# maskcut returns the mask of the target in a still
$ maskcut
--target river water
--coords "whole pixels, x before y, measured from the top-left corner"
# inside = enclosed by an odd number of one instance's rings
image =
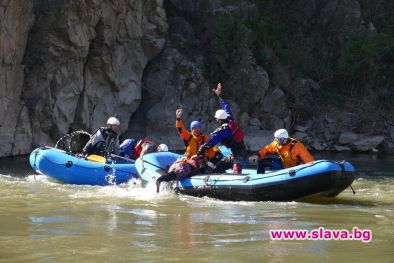
[[[197,198],[178,195],[166,191],[156,194],[154,185],[142,188],[137,180],[121,186],[100,187],[67,185],[56,183],[41,175],[35,175],[26,158],[0,159],[0,262],[253,262],[394,262],[394,157],[382,157],[367,155],[335,155],[317,156],[317,157],[338,160],[346,159],[354,164],[359,175],[353,184],[356,195],[348,188],[335,199],[313,200],[298,202],[228,202],[205,198]],[[283,229],[310,230],[322,228],[329,230],[352,230],[354,226],[362,230],[371,229],[372,241],[362,240],[272,240],[270,234],[271,229]]]

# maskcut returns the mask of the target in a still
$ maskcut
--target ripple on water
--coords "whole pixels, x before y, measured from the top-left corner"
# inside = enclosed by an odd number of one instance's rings
[[[142,262],[160,261],[167,254],[175,261],[229,262],[246,261],[285,262],[291,260],[295,262],[313,262],[317,257],[325,261],[347,261],[350,250],[354,252],[354,258],[361,258],[370,262],[388,260],[392,254],[394,209],[394,163],[392,158],[384,163],[370,157],[357,157],[353,159],[357,170],[361,176],[354,182],[355,196],[348,188],[336,198],[323,200],[288,202],[227,202],[214,199],[177,195],[163,187],[158,195],[154,183],[142,188],[138,182],[131,182],[123,185],[104,187],[67,185],[52,181],[41,175],[33,175],[30,168],[23,171],[11,165],[5,171],[0,163],[0,189],[2,196],[0,203],[0,214],[1,232],[3,239],[3,251],[14,251],[4,258],[15,259],[15,255],[40,255],[37,261],[53,261],[72,255],[76,261],[90,261],[103,257],[115,262],[133,259]],[[315,229],[321,226],[334,229],[370,228],[373,232],[373,241],[365,245],[360,242],[308,241],[273,241],[269,239],[269,229]],[[20,262],[28,262],[29,257],[20,257]],[[268,255],[267,260],[262,260],[261,255]],[[104,246],[107,250],[93,249]]]

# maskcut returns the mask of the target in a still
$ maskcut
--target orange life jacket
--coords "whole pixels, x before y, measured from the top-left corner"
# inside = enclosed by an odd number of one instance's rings
[[[208,141],[208,136],[204,134],[202,134],[198,136],[193,135],[193,134],[186,130],[181,120],[177,118],[176,123],[176,127],[181,138],[183,138],[186,148],[186,150],[185,150],[187,158],[189,158],[194,155],[198,153],[197,152],[201,145]],[[220,152],[220,150],[216,147],[210,149],[206,152],[205,156],[209,159],[213,158],[215,156],[216,152]]]
[[[278,141],[274,140],[271,144],[262,148],[259,152],[260,157],[263,158],[266,153],[277,153],[280,158],[281,158],[284,168],[287,168],[306,163],[314,161],[314,158],[302,143],[293,138],[289,138],[289,142],[284,145],[279,145]]]

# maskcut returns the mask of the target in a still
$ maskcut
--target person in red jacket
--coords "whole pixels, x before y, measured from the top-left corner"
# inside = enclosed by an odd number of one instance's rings
[[[260,158],[264,158],[267,153],[276,153],[279,157],[284,168],[287,168],[307,163],[314,161],[314,158],[311,154],[302,143],[297,140],[293,138],[289,137],[287,130],[283,129],[278,129],[274,134],[275,138],[273,142],[266,146],[261,149],[258,153],[258,155],[251,156],[249,159],[250,162],[256,162]]]

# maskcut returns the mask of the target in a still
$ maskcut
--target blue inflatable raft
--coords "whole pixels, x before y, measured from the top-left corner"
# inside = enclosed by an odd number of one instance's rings
[[[132,178],[137,178],[138,176],[134,163],[122,163],[118,164],[106,163],[101,163],[89,161],[83,158],[78,158],[73,154],[57,149],[46,147],[41,147],[36,149],[30,154],[29,161],[32,168],[37,172],[64,183],[82,185],[98,185],[102,186],[107,185],[120,184],[128,181]]]
[[[175,183],[174,188],[180,193],[199,197],[206,196],[223,200],[244,201],[289,201],[315,195],[334,197],[351,185],[355,177],[355,169],[349,162],[345,161],[338,162],[325,160],[318,160],[310,163],[276,171],[267,171],[262,174],[257,174],[256,169],[243,169],[243,174],[239,175],[233,174],[229,172],[222,174],[203,174],[184,179]],[[135,164],[140,177],[147,182],[157,179],[160,175],[164,174],[166,170],[180,155],[169,152],[146,154],[143,159],[138,159]]]

